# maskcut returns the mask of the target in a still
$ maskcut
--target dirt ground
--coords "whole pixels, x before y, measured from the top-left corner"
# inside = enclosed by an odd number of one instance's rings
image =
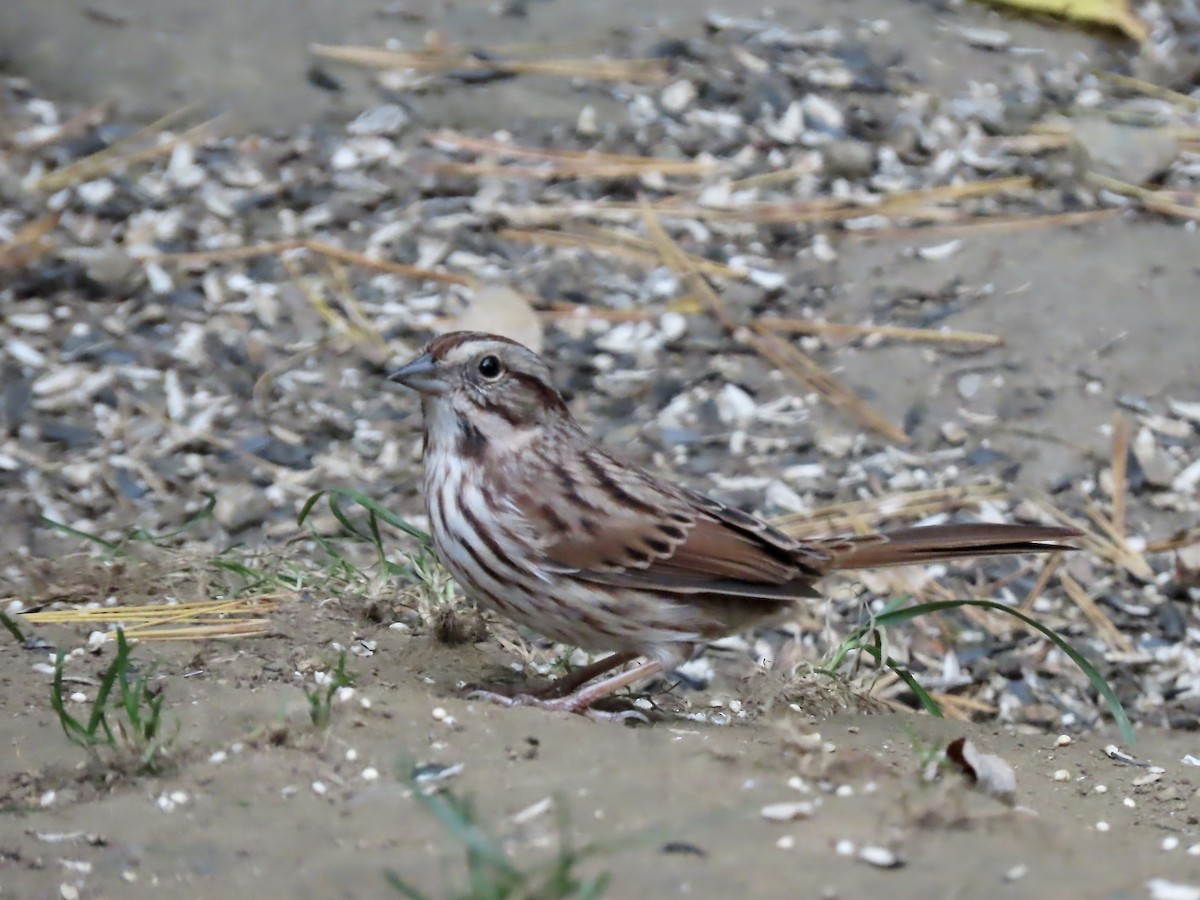
[[[414,797],[410,774],[443,772],[442,786],[475,800],[477,820],[525,867],[544,863],[563,839],[556,812],[566,814],[576,846],[598,845],[578,867],[586,877],[609,873],[609,897],[1062,897],[1200,897],[1200,887],[1171,892],[1165,882],[1200,886],[1200,770],[1183,760],[1200,752],[1196,733],[1141,727],[1127,763],[1105,754],[1117,737],[1110,725],[1058,745],[1058,730],[861,709],[844,698],[797,697],[741,718],[729,699],[765,692],[760,682],[729,682],[683,705],[658,697],[665,712],[649,726],[624,727],[464,700],[460,684],[495,680],[514,659],[496,641],[450,646],[370,617],[359,597],[300,595],[281,606],[270,637],[234,641],[139,644],[134,659],[161,685],[180,728],[163,775],[130,775],[86,766],[49,707],[48,651],[5,642],[0,653],[0,895],[7,897],[399,897],[384,877],[389,869],[436,898],[467,889],[463,847]],[[989,284],[993,299],[957,315],[953,326],[1001,334],[1013,372],[1002,387],[978,400],[983,413],[1047,387],[1053,391],[993,446],[1021,461],[1018,492],[1082,474],[1083,460],[1107,451],[1106,426],[1121,395],[1200,397],[1194,318],[1194,232],[1143,219],[971,240],[961,253],[931,269],[904,255],[912,239],[846,245],[837,266],[849,321],[856,321],[880,291]],[[265,0],[258,4],[111,4],[0,3],[0,44],[14,69],[67,99],[119,98],[134,113],[149,115],[191,98],[230,108],[239,127],[281,127],[362,108],[363,89],[348,74],[345,92],[319,92],[305,80],[307,42],[380,41],[385,31],[411,40],[430,27],[489,44],[526,38],[583,39],[580,54],[614,44],[613,32],[659,21],[664,35],[696,31],[707,9],[669,0],[638,4],[613,23],[611,7],[530,0],[527,18],[496,17],[481,4],[432,5],[418,22],[381,18],[376,3],[309,4],[299,16]],[[775,5],[814,24],[824,16],[887,20],[934,87],[993,77],[999,58],[953,38],[941,25],[1005,27],[1017,42],[1060,57],[1114,52],[1103,38],[951,4],[830,0]],[[517,115],[574,118],[578,104],[562,85],[518,80],[426,101],[423,122],[489,130]],[[927,366],[905,347],[849,357],[838,373],[869,390],[879,408],[903,411],[924,400],[930,422],[954,409],[951,368],[931,391]],[[1018,779],[1015,808],[981,795],[952,773],[929,785],[920,778],[926,754],[962,736],[1011,763]],[[312,728],[300,684],[331,665],[331,643],[375,642],[370,656],[348,655],[355,693],[336,704],[328,730]],[[111,652],[71,660],[69,689],[92,693]],[[44,627],[36,636],[65,649],[85,644],[85,630]],[[772,821],[764,806],[810,801],[794,821]],[[1152,524],[1159,536],[1191,523],[1164,511]],[[894,867],[864,861],[863,847],[894,853]],[[682,711],[727,712],[697,721]]]
[[[1151,878],[1194,884],[1200,876],[1200,857],[1187,853],[1197,843],[1196,770],[1181,761],[1197,747],[1192,735],[1144,730],[1131,751],[1141,765],[1123,764],[1104,755],[1114,735],[1100,731],[1057,747],[1056,735],[907,715],[844,711],[812,716],[784,707],[751,721],[719,725],[672,718],[633,728],[464,701],[454,689],[458,681],[494,678],[506,658],[496,648],[448,647],[431,639],[365,627],[359,611],[339,605],[293,609],[281,636],[235,644],[152,646],[137,655],[154,660],[181,729],[176,761],[162,777],[120,777],[111,785],[87,776],[46,704],[47,684],[29,677],[29,655],[7,650],[3,658],[5,756],[0,773],[8,823],[0,840],[6,896],[43,897],[82,883],[81,897],[216,897],[239,893],[304,898],[395,896],[383,877],[391,869],[435,898],[466,888],[462,849],[413,798],[403,779],[418,765],[463,766],[446,783],[476,800],[478,820],[528,865],[550,856],[561,834],[552,804],[567,814],[577,847],[595,841],[603,849],[579,867],[586,876],[609,872],[612,897],[869,897],[886,891],[903,897],[1142,897]],[[311,666],[313,649],[354,636],[378,641],[374,656],[348,664],[359,676],[356,695],[337,707],[329,733],[313,732],[292,672]],[[921,782],[922,753],[963,735],[1011,763],[1019,781],[1016,808],[979,795],[953,774],[932,785]],[[812,816],[792,822],[765,819],[764,806],[801,801],[813,803]],[[856,858],[865,846],[894,851],[902,868],[877,868]],[[98,675],[97,663],[69,669]]]

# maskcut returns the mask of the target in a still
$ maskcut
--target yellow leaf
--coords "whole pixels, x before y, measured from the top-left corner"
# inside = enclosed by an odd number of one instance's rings
[[[1092,25],[1114,28],[1140,44],[1149,37],[1149,27],[1134,12],[1127,0],[986,0],[994,5],[1003,6],[1033,13],[1046,14],[1065,18]]]

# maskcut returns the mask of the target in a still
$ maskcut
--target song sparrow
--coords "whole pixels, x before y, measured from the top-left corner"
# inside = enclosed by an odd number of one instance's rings
[[[756,518],[610,455],[583,433],[552,383],[548,366],[531,350],[501,336],[455,331],[432,339],[423,354],[388,377],[422,393],[424,426],[424,489],[436,554],[471,599],[559,642],[614,654],[555,683],[551,696],[480,694],[492,700],[618,718],[589,709],[595,701],[627,685],[685,662],[706,642],[790,611],[798,601],[819,596],[813,583],[830,572],[975,556],[1067,550],[1076,532],[1064,528],[1017,525],[971,524],[911,528],[863,536],[799,542]],[[639,666],[587,685],[588,681],[641,656],[648,660]]]

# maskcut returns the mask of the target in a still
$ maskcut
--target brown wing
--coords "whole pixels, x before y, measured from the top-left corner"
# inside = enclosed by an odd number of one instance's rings
[[[824,574],[838,570],[924,563],[951,558],[1067,550],[1077,533],[1069,529],[1039,526],[972,524],[913,528],[863,536],[800,542],[757,519],[706,496],[657,479],[638,468],[615,461],[597,447],[576,448],[575,455],[524,471],[525,488],[515,501],[542,542],[543,566],[595,582],[670,593],[714,595],[773,601],[817,594],[810,585]]]
[[[549,475],[559,482],[545,495],[561,497],[570,511],[523,499],[518,504],[533,515],[535,531],[553,536],[543,550],[548,567],[567,570],[587,580],[648,590],[693,594],[721,594],[752,599],[777,600],[814,594],[809,586],[827,558],[817,551],[806,552],[802,545],[759,520],[705,496],[659,481],[641,470],[612,460],[597,449],[584,452],[581,465],[553,467]]]

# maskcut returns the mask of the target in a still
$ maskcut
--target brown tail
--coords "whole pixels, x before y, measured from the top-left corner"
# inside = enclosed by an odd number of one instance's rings
[[[998,524],[961,524],[909,528],[858,537],[842,538],[811,542],[812,548],[831,557],[825,567],[827,571],[873,568],[911,564],[920,564],[956,558],[1053,552],[1077,549],[1070,541],[1080,535],[1076,530],[1057,527]]]

